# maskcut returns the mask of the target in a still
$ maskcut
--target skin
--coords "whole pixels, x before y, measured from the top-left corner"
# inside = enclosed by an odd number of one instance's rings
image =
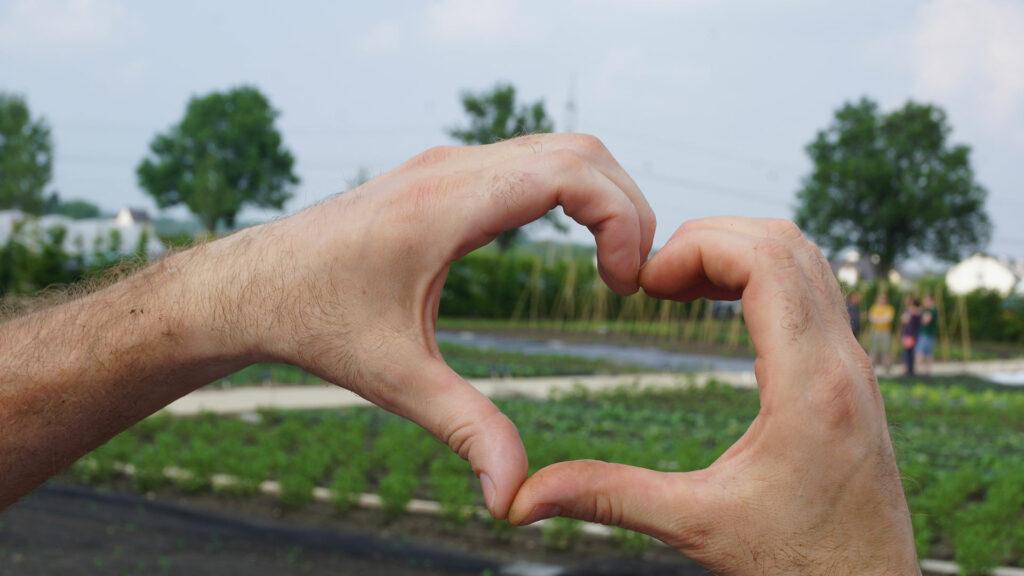
[[[652,296],[687,301],[700,297],[744,300],[744,315],[757,352],[755,367],[762,408],[746,433],[708,469],[683,473],[666,473],[596,461],[562,462],[537,471],[521,488],[510,511],[510,521],[523,525],[554,514],[625,527],[652,535],[720,575],[920,574],[915,553],[910,518],[887,428],[883,404],[870,361],[850,331],[842,294],[822,254],[791,222],[724,217],[687,222],[642,269],[639,282]]]
[[[515,426],[489,400],[449,369],[440,355],[434,335],[438,304],[449,263],[492,240],[500,231],[524,225],[557,206],[596,235],[600,276],[620,295],[636,292],[638,269],[650,251],[655,227],[655,216],[635,184],[596,137],[580,135],[549,135],[519,138],[491,146],[434,148],[355,190],[324,202],[289,218],[253,228],[163,260],[120,283],[77,300],[0,325],[0,507],[5,506],[113,435],[194,389],[257,361],[295,364],[423,426],[468,460],[480,479],[487,506],[496,518],[505,518],[512,498],[527,476],[527,457]]]
[[[254,362],[273,361],[295,364],[422,425],[472,464],[492,515],[522,524],[556,513],[628,527],[650,533],[721,574],[918,574],[909,520],[885,424],[884,410],[871,367],[850,332],[839,292],[820,254],[791,223],[729,218],[688,222],[642,270],[655,229],[655,217],[637,187],[596,138],[578,135],[543,135],[475,148],[434,148],[361,187],[283,220],[248,230],[168,258],[102,291],[0,324],[0,506],[5,506],[113,435],[197,387]],[[747,323],[755,342],[762,409],[747,434],[708,470],[670,475],[595,461],[553,464],[527,481],[527,458],[515,426],[488,400],[445,366],[434,339],[438,302],[450,262],[487,243],[501,231],[531,222],[557,205],[595,234],[601,277],[619,294],[635,293],[640,283],[652,295],[679,299],[744,297]]]

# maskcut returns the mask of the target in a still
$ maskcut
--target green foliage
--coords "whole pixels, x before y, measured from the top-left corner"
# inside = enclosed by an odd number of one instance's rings
[[[246,205],[281,209],[300,179],[293,173],[294,158],[283,142],[275,123],[278,113],[263,94],[255,88],[245,86],[191,99],[181,122],[153,139],[150,145],[151,154],[142,161],[137,169],[139,183],[156,201],[161,208],[184,203],[212,233],[219,222],[233,228],[237,213]]]
[[[951,129],[942,110],[936,106],[909,102],[895,112],[882,113],[875,102],[863,97],[859,102],[846,104],[836,112],[832,123],[807,146],[807,152],[814,164],[813,173],[805,178],[799,191],[795,220],[807,234],[827,250],[834,252],[852,246],[867,254],[876,254],[881,258],[878,267],[883,275],[903,258],[917,254],[930,254],[940,259],[953,261],[979,249],[988,242],[991,226],[984,207],[987,192],[976,182],[970,162],[970,147],[948,143]]]
[[[88,201],[79,199],[64,201],[57,199],[56,205],[47,212],[64,216],[74,219],[94,219],[100,217],[101,212],[98,206]]]
[[[554,124],[548,116],[543,101],[539,101],[529,104],[517,105],[515,87],[510,84],[498,83],[493,89],[477,93],[466,91],[461,94],[461,102],[468,119],[468,126],[449,129],[449,135],[464,144],[475,145],[490,144],[523,135],[535,133],[548,133],[554,131]],[[497,243],[500,251],[504,252],[520,238],[520,228],[499,233]],[[544,219],[559,229],[563,229],[553,214],[548,214]]]
[[[395,469],[390,471],[381,478],[378,488],[382,503],[382,508],[389,517],[398,517],[404,514],[407,506],[413,497],[418,485],[418,479],[412,470]]]
[[[25,99],[19,96],[0,92],[0,209],[16,208],[30,214],[40,214],[45,206],[44,189],[51,179],[53,154],[50,127],[43,118],[33,120]]]
[[[543,527],[543,538],[547,546],[556,550],[568,550],[574,547],[578,541],[582,533],[582,523],[574,519],[559,517],[555,517],[546,521]]]
[[[467,463],[453,453],[447,452],[441,454],[431,463],[429,471],[429,481],[434,499],[442,504],[442,517],[447,521],[455,526],[463,526],[473,515],[473,506],[476,500],[476,494],[472,485],[473,478]]]
[[[264,411],[258,423],[208,415],[190,418],[155,417],[145,420],[88,456],[71,471],[84,482],[106,482],[116,471],[115,462],[135,465],[135,484],[142,492],[164,485],[163,467],[195,468],[204,477],[215,471],[250,478],[252,487],[261,479],[276,478],[281,482],[281,500],[291,507],[308,504],[314,486],[330,485],[337,507],[346,511],[363,490],[380,494],[387,515],[400,516],[419,489],[440,502],[446,523],[456,528],[467,520],[467,508],[482,505],[479,489],[467,465],[418,426],[378,409],[353,408],[342,410],[298,412]],[[1024,455],[1024,390],[1000,388],[977,380],[932,378],[927,384],[910,380],[882,381],[881,388],[914,525],[920,557],[949,554],[975,574],[999,563],[1019,563],[1024,556],[1024,531],[1019,520],[1024,511]],[[686,471],[707,467],[744,433],[760,407],[757,392],[712,384],[704,388],[643,390],[633,386],[602,392],[572,391],[546,402],[515,398],[497,401],[499,408],[517,423],[533,471],[557,461],[592,458],[667,471]],[[550,523],[544,539],[553,547],[570,547],[579,536],[579,524],[557,521]],[[650,541],[616,530],[613,536],[623,549],[640,554]],[[505,522],[491,521],[490,532],[497,540],[509,539],[513,529]]]
[[[63,249],[63,245],[67,232],[63,226],[53,226],[44,230],[33,217],[13,222],[11,234],[0,248],[0,295],[11,293],[18,294],[32,293],[48,286],[69,283],[79,278],[81,261],[77,261]]]
[[[621,528],[616,527],[612,529],[612,539],[620,548],[632,555],[639,556],[643,555],[650,547],[653,541],[650,537],[644,534]]]
[[[280,502],[285,506],[291,508],[301,508],[306,506],[312,501],[313,497],[312,491],[315,485],[312,479],[298,470],[286,470],[280,477],[279,481],[280,487]]]
[[[346,512],[356,504],[360,495],[366,490],[367,483],[365,467],[356,465],[351,465],[338,468],[331,483],[330,488],[335,508],[339,512]]]

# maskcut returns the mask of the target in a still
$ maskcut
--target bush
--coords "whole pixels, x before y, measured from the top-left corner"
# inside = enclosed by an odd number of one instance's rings
[[[282,504],[290,508],[301,508],[306,506],[312,501],[314,484],[313,480],[300,471],[296,470],[284,472],[279,478],[280,492],[279,499]]]
[[[418,479],[413,472],[405,470],[394,470],[387,473],[380,481],[378,491],[382,501],[382,508],[389,517],[395,518],[404,514],[407,506],[413,497],[418,485]]]
[[[335,472],[330,488],[336,510],[341,513],[345,512],[352,508],[358,501],[359,496],[366,490],[366,472],[361,466],[343,466]]]

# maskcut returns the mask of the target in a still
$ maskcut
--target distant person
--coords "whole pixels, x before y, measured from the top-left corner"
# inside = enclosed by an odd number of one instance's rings
[[[920,302],[915,296],[907,296],[905,309],[901,317],[901,337],[900,341],[903,351],[905,370],[905,375],[912,376],[915,374],[915,350],[922,321],[922,311],[920,307]]]
[[[895,310],[888,302],[887,295],[880,290],[875,303],[869,310],[868,316],[871,327],[869,344],[870,360],[877,367],[880,361],[884,366],[887,375],[891,369],[891,351],[892,325],[895,315]]]
[[[934,345],[937,334],[938,311],[935,305],[935,298],[928,294],[924,299],[919,333],[915,348],[916,360],[916,366],[920,375],[930,375],[934,356]]]
[[[271,360],[296,365],[427,428],[467,461],[479,478],[485,504],[493,516],[520,525],[559,515],[625,527],[652,535],[721,575],[920,575],[910,517],[876,379],[837,306],[844,299],[823,255],[790,221],[721,217],[687,222],[645,266],[655,232],[655,216],[634,182],[596,137],[544,133],[485,146],[434,148],[383,176],[293,215],[172,255],[104,289],[0,323],[0,510],[127,427],[189,392],[254,363]],[[445,364],[435,341],[437,307],[450,263],[495,239],[497,234],[540,218],[556,205],[596,234],[600,277],[621,296],[643,289],[653,296],[689,302],[701,296],[743,300],[747,327],[758,353],[761,412],[742,438],[705,470],[669,473],[591,460],[555,463],[529,477],[527,454],[516,427],[492,402]]]
[[[848,297],[846,306],[848,315],[850,320],[851,329],[855,337],[859,337],[860,331],[860,294],[857,292],[852,292]]]

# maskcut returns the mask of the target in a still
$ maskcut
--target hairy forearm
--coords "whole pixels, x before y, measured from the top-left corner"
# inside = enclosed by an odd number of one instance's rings
[[[231,327],[221,322],[225,315],[226,290],[240,280],[237,272],[226,275],[242,237],[201,247],[167,258],[112,286],[70,302],[15,319],[0,326],[0,508],[5,507],[56,472],[121,431],[179,397],[248,363],[244,347],[232,345]],[[234,279],[226,284],[218,278]]]

